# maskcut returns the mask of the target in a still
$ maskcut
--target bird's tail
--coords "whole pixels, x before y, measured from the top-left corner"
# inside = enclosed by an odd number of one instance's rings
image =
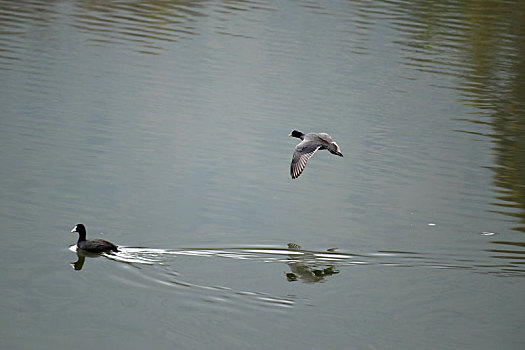
[[[330,153],[337,155],[341,157],[343,157],[343,155],[339,146],[335,142],[331,142],[327,148]]]

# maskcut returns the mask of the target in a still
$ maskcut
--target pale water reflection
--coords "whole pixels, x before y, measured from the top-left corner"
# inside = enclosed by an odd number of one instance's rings
[[[343,252],[336,248],[330,248],[325,251],[318,251],[306,250],[294,243],[289,243],[286,248],[277,246],[273,247],[266,246],[217,248],[172,249],[120,247],[118,253],[90,253],[79,249],[74,245],[70,247],[70,251],[77,252],[78,261],[70,263],[75,270],[82,270],[86,257],[93,258],[103,257],[117,262],[130,264],[135,266],[148,265],[176,266],[177,259],[186,256],[219,259],[224,258],[238,260],[248,260],[253,262],[286,264],[291,271],[285,273],[287,281],[318,282],[324,282],[326,277],[337,274],[349,267],[367,265],[377,265],[397,267],[450,269],[465,269],[477,273],[494,274],[500,276],[525,276],[525,270],[519,257],[506,263],[496,264],[489,258],[483,261],[468,257],[463,254],[446,254],[440,255],[420,252],[398,251],[379,251],[366,254]],[[512,254],[512,250],[488,250],[493,253],[505,253]],[[501,255],[493,255],[492,257],[506,260],[509,256]]]

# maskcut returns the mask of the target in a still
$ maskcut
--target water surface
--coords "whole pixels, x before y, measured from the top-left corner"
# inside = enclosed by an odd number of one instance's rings
[[[94,342],[112,348],[251,349],[363,349],[420,348],[513,349],[524,348],[523,317],[525,199],[524,48],[524,5],[516,1],[488,2],[312,1],[80,1],[34,1],[0,1],[0,172],[1,308],[0,346],[7,349],[92,348]],[[286,137],[291,130],[329,132],[340,146],[345,158],[317,152],[299,179],[291,180],[288,167],[297,139]],[[79,221],[87,225],[88,237],[107,239],[121,245],[120,253],[94,256],[71,249],[77,238],[68,231]]]

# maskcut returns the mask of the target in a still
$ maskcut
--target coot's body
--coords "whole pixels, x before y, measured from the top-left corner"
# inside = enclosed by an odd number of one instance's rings
[[[118,246],[108,241],[100,239],[86,240],[86,227],[82,224],[77,224],[70,232],[78,232],[79,236],[77,243],[77,247],[81,249],[86,251],[95,253],[108,252],[112,251],[114,252],[118,252]]]

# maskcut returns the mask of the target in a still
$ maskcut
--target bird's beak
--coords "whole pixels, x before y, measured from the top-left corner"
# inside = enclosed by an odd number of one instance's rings
[[[70,231],[73,232],[78,232],[76,231],[77,227],[76,226]]]
[[[292,135],[292,133],[291,133],[287,136],[291,137]]]

